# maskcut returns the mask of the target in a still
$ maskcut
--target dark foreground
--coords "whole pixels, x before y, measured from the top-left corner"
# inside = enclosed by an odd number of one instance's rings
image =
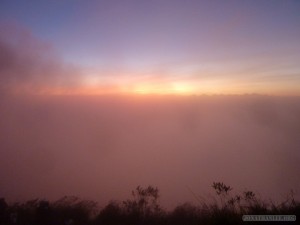
[[[122,225],[149,225],[156,224],[160,225],[171,224],[177,225],[210,224],[254,224],[255,222],[243,222],[243,215],[300,215],[300,203],[295,200],[292,191],[288,196],[286,200],[279,204],[275,204],[271,202],[265,202],[256,197],[254,193],[250,191],[246,191],[240,195],[231,195],[232,188],[222,183],[218,182],[212,185],[216,193],[217,200],[213,203],[208,204],[199,200],[199,204],[197,206],[187,203],[178,206],[172,211],[167,211],[161,208],[158,203],[159,195],[158,189],[151,186],[144,188],[138,186],[132,193],[132,199],[121,202],[111,202],[103,208],[99,208],[95,202],[89,201],[83,201],[75,197],[66,197],[54,202],[36,199],[23,203],[19,203],[7,204],[4,198],[0,199],[0,225],[7,225],[13,224],[24,225],[85,225],[89,224],[94,225]],[[284,222],[257,222],[259,224],[271,223],[280,224],[299,224],[299,216],[298,221]]]

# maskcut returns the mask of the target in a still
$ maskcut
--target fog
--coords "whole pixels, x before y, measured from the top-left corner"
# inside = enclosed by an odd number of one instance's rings
[[[192,192],[201,197],[211,199],[212,181],[221,181],[234,187],[234,191],[254,190],[264,199],[271,198],[276,201],[284,198],[291,189],[299,191],[300,151],[300,97],[275,97],[255,95],[231,96],[79,96],[26,96],[1,95],[0,103],[0,195],[11,201],[22,201],[34,198],[44,198],[55,200],[66,195],[75,195],[85,199],[96,200],[101,206],[112,200],[124,200],[130,197],[131,190],[137,186],[153,185],[159,188],[161,196],[161,204],[168,209],[186,201],[198,203]]]

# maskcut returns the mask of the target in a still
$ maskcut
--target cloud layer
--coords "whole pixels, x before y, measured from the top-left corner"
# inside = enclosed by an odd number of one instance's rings
[[[3,98],[1,102],[0,125],[0,163],[1,191],[0,195],[15,200],[43,197],[55,199],[65,195],[78,195],[82,197],[96,200],[103,204],[112,199],[122,200],[129,197],[130,191],[138,185],[157,185],[161,190],[163,206],[171,207],[182,201],[195,201],[188,188],[205,197],[209,197],[211,182],[222,181],[235,187],[235,191],[242,191],[247,188],[258,192],[265,198],[282,199],[291,188],[299,190],[300,184],[298,173],[299,169],[299,138],[300,126],[298,117],[300,110],[299,98],[286,98],[257,96],[197,97],[76,97],[32,97]]]

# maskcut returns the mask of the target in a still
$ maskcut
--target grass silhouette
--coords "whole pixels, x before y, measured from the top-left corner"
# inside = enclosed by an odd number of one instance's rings
[[[215,191],[218,198],[216,202],[209,204],[201,201],[197,206],[187,203],[179,205],[171,211],[164,210],[158,203],[159,196],[159,192],[158,188],[151,186],[145,188],[138,186],[132,193],[132,198],[121,202],[111,202],[103,208],[99,209],[96,203],[91,201],[84,201],[74,196],[64,197],[54,202],[36,199],[22,203],[7,204],[4,198],[0,199],[0,225],[10,225],[14,224],[23,225],[156,225],[171,225],[230,224],[246,224],[242,220],[242,216],[246,214],[255,215],[300,215],[300,203],[295,200],[293,191],[288,195],[285,201],[278,204],[271,202],[264,202],[251,191],[246,191],[241,194],[231,195],[232,187],[228,186],[221,182],[214,182],[212,187]],[[264,224],[267,222],[259,222],[259,224]]]

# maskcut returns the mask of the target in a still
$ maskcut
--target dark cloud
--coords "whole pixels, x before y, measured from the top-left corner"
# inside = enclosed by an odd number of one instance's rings
[[[5,91],[10,91],[14,88],[14,91],[34,91],[44,87],[55,87],[75,84],[75,79],[79,74],[79,69],[66,64],[59,56],[59,55],[49,43],[44,42],[37,38],[27,29],[15,24],[6,24],[0,23],[0,90]]]

